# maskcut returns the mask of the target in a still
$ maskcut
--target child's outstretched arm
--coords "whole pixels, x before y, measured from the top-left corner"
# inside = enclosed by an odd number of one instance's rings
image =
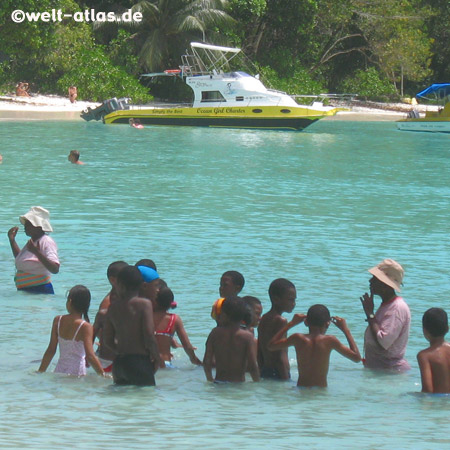
[[[361,362],[361,356],[358,348],[354,340],[346,323],[345,319],[335,316],[330,319],[344,334],[346,336],[349,346],[349,347],[344,345],[336,338],[334,349],[344,356],[351,360],[355,362]]]
[[[97,374],[101,376],[105,376],[105,373],[93,349],[93,326],[88,323],[84,323],[80,331],[83,342],[87,360],[97,373]]]
[[[295,314],[290,322],[289,322],[277,332],[269,342],[268,347],[269,350],[272,351],[278,350],[294,345],[293,338],[294,334],[287,338],[285,337],[288,330],[297,325],[303,322],[306,318],[306,314]]]
[[[432,376],[431,368],[430,363],[423,351],[418,353],[417,358],[420,370],[421,376],[422,388],[422,392],[427,393],[432,393],[434,392]]]
[[[186,353],[189,357],[192,364],[199,365],[203,365],[200,359],[195,355],[194,348],[191,343],[186,332],[181,318],[177,315],[175,323],[175,330],[179,338]]]
[[[206,344],[205,353],[203,361],[203,366],[207,381],[213,382],[214,380],[212,372],[214,353],[212,341],[212,336],[214,332],[214,330],[213,330],[208,337]]]
[[[257,344],[256,340],[252,337],[249,341],[249,346],[247,362],[247,370],[250,374],[254,382],[260,381],[260,375],[259,368],[257,362]]]
[[[48,347],[45,352],[39,368],[37,372],[45,372],[53,358],[56,352],[57,347],[58,343],[58,336],[57,331],[58,319],[60,316],[54,318],[52,325],[50,341]]]

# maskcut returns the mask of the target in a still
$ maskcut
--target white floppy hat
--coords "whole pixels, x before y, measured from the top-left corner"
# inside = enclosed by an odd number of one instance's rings
[[[41,227],[44,232],[51,232],[54,230],[50,224],[49,219],[50,214],[48,210],[40,206],[33,206],[26,214],[19,217],[21,223],[24,225],[27,219],[33,226],[37,227]]]
[[[381,281],[391,287],[396,291],[400,292],[404,274],[404,270],[400,264],[395,261],[391,259],[385,259],[380,263],[376,266],[367,271],[373,275]]]

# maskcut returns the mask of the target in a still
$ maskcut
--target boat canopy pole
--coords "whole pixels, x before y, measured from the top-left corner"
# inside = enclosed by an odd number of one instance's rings
[[[208,73],[212,71],[219,73],[225,65],[229,64],[232,59],[242,50],[238,48],[225,47],[195,42],[191,42],[191,46],[194,57],[198,60],[198,65],[204,73]],[[196,49],[202,49],[204,56],[202,57]],[[232,56],[227,56],[227,53],[232,53]],[[205,58],[205,62],[203,58]]]
[[[225,47],[212,45],[211,44],[207,44],[195,42],[190,42],[191,47],[206,49],[211,50],[215,50],[225,52],[238,53],[242,50],[238,48]]]

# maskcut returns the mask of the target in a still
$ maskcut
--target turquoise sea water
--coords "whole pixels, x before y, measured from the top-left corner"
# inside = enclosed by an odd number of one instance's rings
[[[393,122],[320,121],[303,133],[189,128],[135,128],[78,122],[0,122],[0,139],[3,162],[0,166],[0,230],[0,351],[1,357],[0,448],[8,448],[278,448],[445,448],[450,442],[448,431],[450,397],[421,395],[416,353],[427,345],[421,330],[421,314],[432,305],[450,309],[449,255],[450,143],[449,136],[397,131]],[[325,303],[333,314],[345,317],[361,351],[365,324],[359,298],[368,288],[369,268],[388,256],[401,262],[406,272],[403,295],[412,309],[412,327],[407,355],[413,370],[401,376],[372,373],[338,355],[332,355],[327,390],[300,390],[295,387],[297,375],[294,352],[290,353],[293,382],[226,385],[207,384],[202,369],[192,366],[181,348],[175,351],[175,369],[157,372],[157,388],[119,388],[91,373],[82,380],[35,373],[48,342],[52,317],[65,312],[65,292],[77,283],[86,284],[93,294],[91,318],[109,288],[105,271],[110,262],[121,259],[133,263],[144,256],[155,260],[160,273],[174,291],[180,314],[199,357],[203,357],[205,340],[214,323],[210,317],[211,304],[218,296],[219,279],[224,270],[240,270],[247,280],[242,294],[260,297],[266,312],[270,307],[266,289],[274,278],[285,277],[296,283],[298,296],[295,312],[305,312],[313,303]],[[48,207],[62,264],[60,273],[53,278],[56,296],[18,294],[13,285],[14,265],[6,233],[33,204]],[[66,160],[70,149],[79,148],[84,166],[73,166]],[[17,239],[20,247],[27,241],[21,226]],[[328,332],[344,337],[333,325]]]

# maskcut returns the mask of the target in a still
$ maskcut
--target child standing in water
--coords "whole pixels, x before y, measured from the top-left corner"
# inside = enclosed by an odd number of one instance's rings
[[[269,349],[269,343],[275,334],[286,325],[287,320],[281,316],[285,312],[291,313],[296,304],[296,289],[293,283],[284,278],[280,278],[273,281],[270,286],[268,292],[272,306],[270,310],[262,317],[258,327],[258,362],[261,377],[279,380],[290,380],[290,368],[287,349],[283,348],[273,350]]]
[[[327,376],[329,368],[330,352],[334,350],[356,363],[362,360],[357,346],[347,326],[345,319],[336,316],[331,318],[328,307],[318,304],[309,308],[307,315],[301,314],[295,314],[292,320],[288,323],[275,334],[269,343],[268,348],[273,351],[283,349],[293,345],[296,349],[299,377],[297,385],[305,387],[327,387]],[[348,342],[348,347],[343,344],[334,336],[325,334],[331,322],[343,332]],[[295,333],[286,338],[287,331],[296,325],[304,322],[309,329],[309,334]]]
[[[99,375],[105,376],[105,374],[99,361],[95,355],[93,348],[93,327],[89,322],[88,313],[91,297],[90,291],[84,286],[80,285],[76,285],[69,292],[66,305],[67,310],[69,314],[55,317],[53,321],[49,346],[45,352],[40,366],[38,372],[45,372],[53,358],[59,343],[60,353],[60,357],[54,372],[78,376],[86,375],[86,359]]]
[[[248,331],[241,328],[241,324],[247,312],[247,307],[243,300],[235,296],[233,297],[227,297],[223,304],[220,319],[221,324],[213,329],[207,338],[204,360],[204,371],[208,381],[223,382],[244,382],[246,370],[250,373],[252,378],[256,383],[260,379],[256,356],[256,342],[253,335]],[[216,368],[215,378],[212,372],[214,361]]]
[[[419,352],[417,356],[421,375],[422,385],[422,392],[431,393],[450,393],[450,344],[445,341],[445,335],[449,330],[447,313],[442,308],[430,308],[425,313],[422,320],[424,337],[431,343],[429,347]]]
[[[174,298],[172,291],[168,287],[164,287],[159,292],[154,303],[154,309],[153,314],[155,329],[155,334],[161,361],[161,367],[163,368],[172,361],[172,355],[170,351],[173,337],[176,332],[187,355],[189,356],[191,362],[196,365],[201,365],[201,362],[194,352],[194,348],[190,342],[182,321],[179,316],[168,312],[173,302]]]

